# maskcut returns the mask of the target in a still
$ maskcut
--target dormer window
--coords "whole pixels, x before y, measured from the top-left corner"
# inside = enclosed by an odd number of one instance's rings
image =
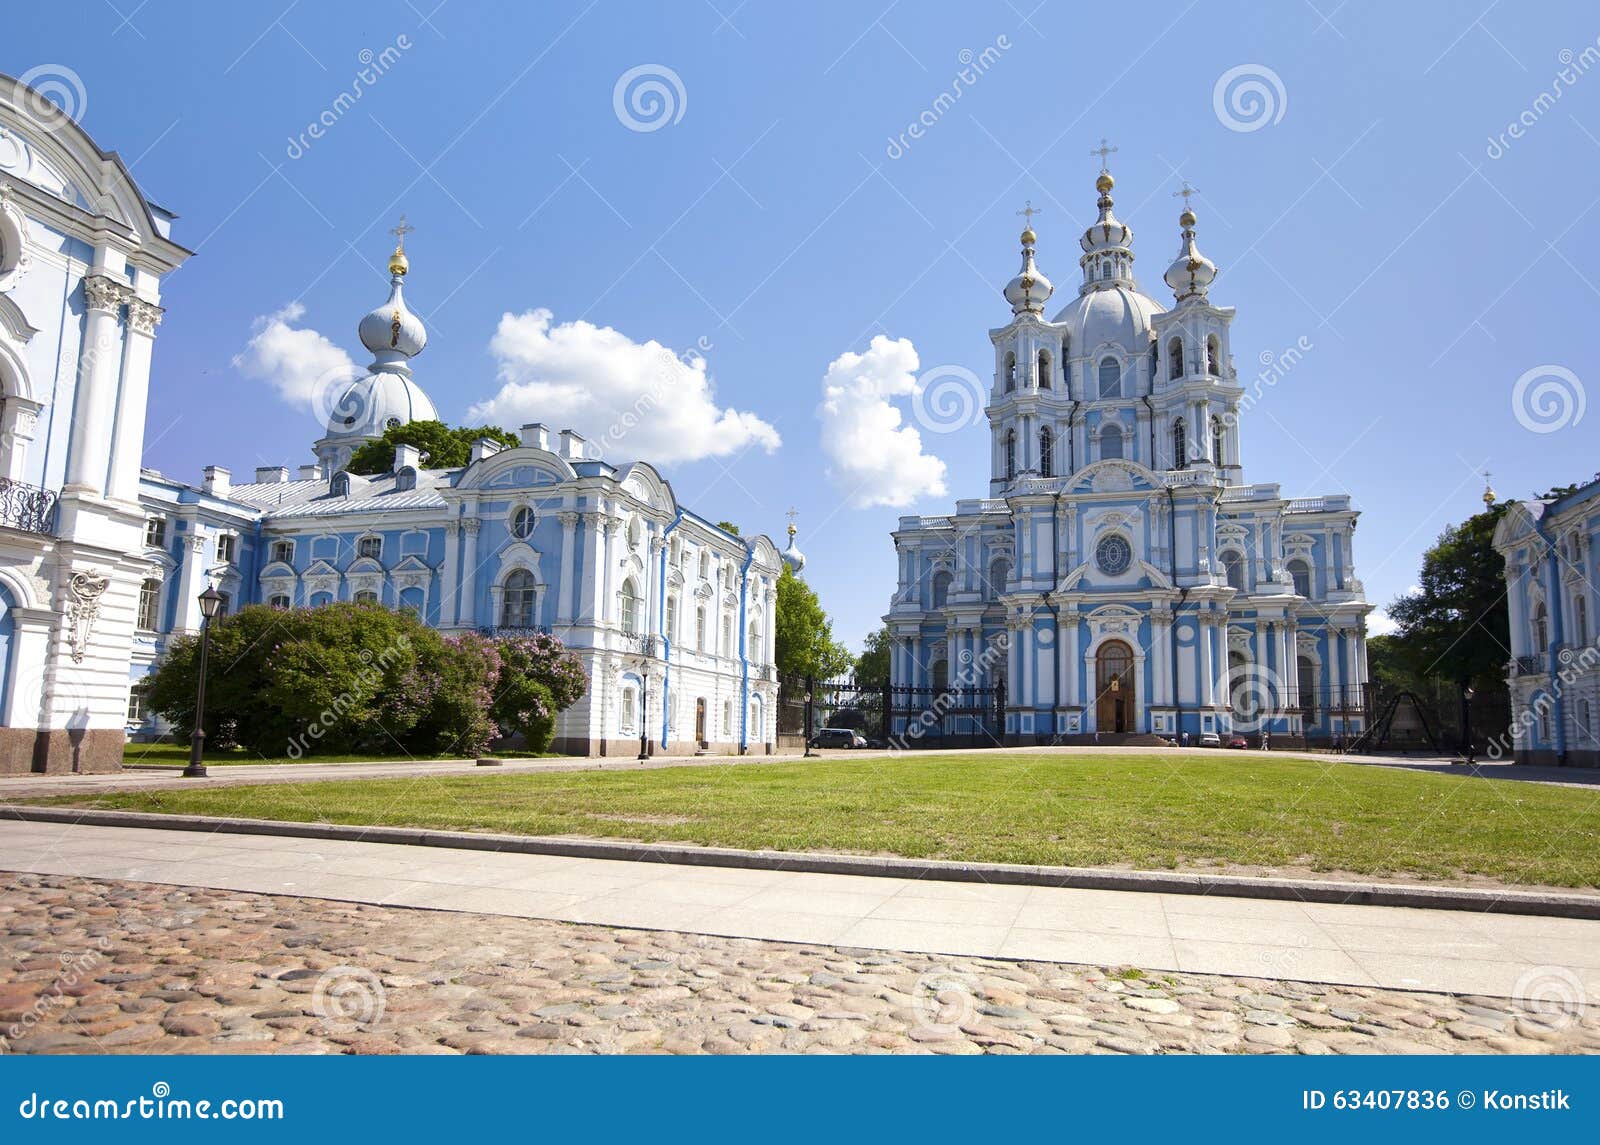
[[[357,546],[357,554],[359,559],[368,559],[376,561],[381,559],[382,543],[381,538],[376,536],[366,536],[359,539]]]

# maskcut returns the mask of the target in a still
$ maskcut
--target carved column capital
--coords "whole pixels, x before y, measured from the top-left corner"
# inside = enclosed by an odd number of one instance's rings
[[[164,312],[163,308],[138,297],[129,297],[127,319],[129,328],[134,332],[149,337],[154,337],[156,328],[161,322]]]
[[[129,287],[107,276],[100,274],[93,274],[85,277],[82,281],[86,302],[89,309],[115,314],[120,307],[133,296]]]

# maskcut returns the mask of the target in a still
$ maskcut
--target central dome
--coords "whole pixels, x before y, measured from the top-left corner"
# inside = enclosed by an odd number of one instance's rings
[[[1079,295],[1054,316],[1053,323],[1066,325],[1073,353],[1091,353],[1104,344],[1112,343],[1133,354],[1146,353],[1150,341],[1151,317],[1164,311],[1164,307],[1143,293],[1124,285],[1094,290]]]

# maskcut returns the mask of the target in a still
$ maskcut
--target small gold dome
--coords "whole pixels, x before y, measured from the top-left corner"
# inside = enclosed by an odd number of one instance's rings
[[[1179,217],[1180,226],[1187,228],[1195,226],[1197,219],[1195,214],[1191,210],[1185,209]]]
[[[1102,171],[1095,184],[1098,191],[1102,193],[1109,192],[1114,186],[1114,179],[1108,171]]]
[[[409,262],[401,247],[397,246],[389,261],[388,267],[391,275],[403,276],[408,272]]]
[[[1020,238],[1021,243],[1025,246],[1033,246],[1036,241],[1036,235],[1030,226],[1022,232]]]

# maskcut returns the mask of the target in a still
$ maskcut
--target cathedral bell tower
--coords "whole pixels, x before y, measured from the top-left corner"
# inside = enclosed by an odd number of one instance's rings
[[[1060,336],[1043,316],[1044,307],[1055,287],[1035,264],[1036,234],[1031,225],[1031,217],[1039,212],[1029,203],[1020,213],[1027,219],[1021,235],[1021,268],[1002,290],[1014,316],[1011,324],[990,332],[997,359],[988,415],[992,434],[991,495],[1000,495],[1021,475],[1051,477],[1060,473],[1049,435],[1040,440],[1038,426],[1053,418],[1053,401],[1066,399],[1066,383],[1059,355]]]

